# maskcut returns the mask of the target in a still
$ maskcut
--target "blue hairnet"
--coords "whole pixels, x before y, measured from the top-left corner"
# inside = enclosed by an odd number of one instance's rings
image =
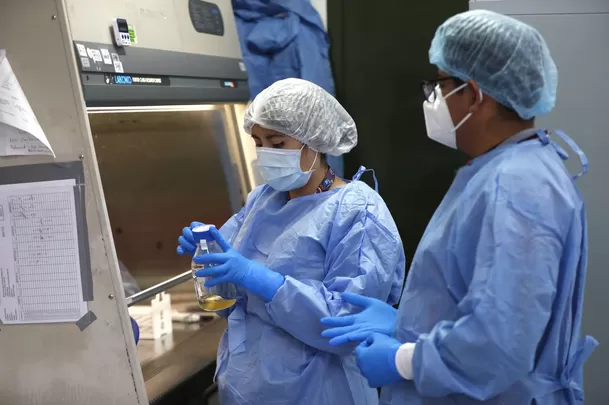
[[[479,85],[483,92],[494,98],[497,102],[516,111],[522,119],[529,119],[546,114],[554,108],[558,81],[557,69],[546,43],[538,31],[529,25],[507,16],[484,10],[476,10],[459,14],[449,19],[437,29],[429,51],[430,63],[452,76],[465,81],[473,80]]]

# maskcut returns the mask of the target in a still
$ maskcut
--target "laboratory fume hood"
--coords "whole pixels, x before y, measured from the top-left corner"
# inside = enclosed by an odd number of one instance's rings
[[[253,144],[241,130],[242,115],[249,96],[245,66],[242,60],[236,28],[229,0],[210,2],[198,0],[152,1],[122,1],[68,0],[69,17],[74,49],[80,71],[80,81],[87,109],[117,253],[141,286],[145,287],[183,271],[188,262],[175,254],[176,239],[181,229],[195,219],[221,225],[242,206],[255,181],[252,174]]]
[[[255,154],[254,142],[240,129],[249,94],[246,70],[242,58],[230,0],[205,1],[199,0],[128,1],[66,0],[74,52],[102,183],[107,210],[117,255],[142,288],[147,288],[189,270],[190,259],[176,255],[177,238],[183,228],[195,219],[220,226],[243,206],[248,193],[256,184],[251,167]],[[174,330],[172,341],[159,350],[158,346],[141,342],[138,349],[149,399],[160,404],[190,400],[186,381],[181,381],[189,372],[199,375],[194,383],[190,376],[190,386],[206,387],[212,385],[212,375],[200,364],[206,361],[213,368],[217,340],[224,327],[217,324],[206,327],[208,332],[196,336],[184,330]],[[188,281],[171,289],[173,303],[186,296],[188,310],[197,306],[192,284]],[[182,387],[176,395],[175,385]]]

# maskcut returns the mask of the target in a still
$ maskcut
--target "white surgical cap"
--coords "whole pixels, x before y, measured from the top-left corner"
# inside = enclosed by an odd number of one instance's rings
[[[501,104],[514,110],[524,119],[529,119],[549,113],[555,106],[558,81],[558,72],[546,43],[538,31],[532,27],[513,18],[486,10],[476,10],[459,14],[451,18],[439,27],[433,40],[429,53],[431,63],[450,75],[465,81],[474,80],[484,92]]]
[[[244,128],[247,133],[251,135],[251,128],[255,125],[282,133],[299,141],[318,152],[334,156],[339,156],[352,150],[357,145],[357,130],[353,119],[336,99],[320,87],[306,80],[291,78],[278,81],[264,90],[250,103],[245,114]]]

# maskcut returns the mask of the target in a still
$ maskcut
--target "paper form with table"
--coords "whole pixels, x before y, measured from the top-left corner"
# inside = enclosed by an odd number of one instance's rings
[[[87,304],[83,300],[78,232],[74,194],[75,180],[64,180],[4,185],[0,185],[0,288],[0,321],[5,324],[72,322],[79,320],[87,311]]]
[[[21,155],[55,155],[50,144],[37,119],[12,69],[4,50],[0,49],[0,156]]]

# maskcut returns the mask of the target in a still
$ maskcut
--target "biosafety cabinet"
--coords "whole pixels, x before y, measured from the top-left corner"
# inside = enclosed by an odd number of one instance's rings
[[[606,98],[609,93],[609,81],[605,80],[606,72],[609,65],[609,0],[483,0],[470,2],[470,9],[487,9],[512,16],[537,28],[547,41],[558,68],[559,78],[557,105],[552,113],[537,120],[541,127],[564,129],[574,139],[587,155],[590,163],[590,172],[578,180],[578,185],[584,197],[588,212],[588,227],[589,251],[582,333],[594,336],[601,344],[586,363],[584,379],[586,399],[586,405],[605,405],[609,403],[609,388],[607,382],[606,366],[609,362],[609,325],[607,319],[609,276],[609,251],[606,246],[609,235],[609,216],[606,211],[609,204],[609,191],[607,180],[609,173],[609,160],[606,155],[609,148],[609,117]],[[570,156],[573,172],[579,169],[578,156]]]
[[[2,184],[74,177],[80,249],[86,253],[82,273],[88,311],[86,319],[71,323],[0,325],[0,404],[124,405],[147,404],[163,393],[162,384],[178,384],[176,375],[199,373],[202,360],[210,364],[205,379],[211,383],[217,340],[225,326],[221,320],[210,326],[209,340],[177,332],[169,346],[179,350],[179,362],[165,355],[151,367],[141,369],[142,354],[134,344],[117,260],[123,262],[143,289],[188,269],[190,260],[176,256],[175,249],[180,230],[195,218],[220,225],[242,206],[249,191],[258,183],[251,168],[255,155],[254,145],[240,127],[249,92],[230,0],[0,0],[0,45],[57,157],[44,156],[0,157],[0,177]],[[191,284],[183,288],[194,299]]]
[[[74,50],[80,73],[80,78],[118,256],[141,284],[148,285],[181,269],[178,264],[184,264],[175,256],[176,234],[196,217],[219,225],[242,206],[255,181],[247,159],[254,143],[241,133],[242,113],[249,96],[245,66],[242,59],[230,1],[211,2],[199,0],[118,1],[68,0],[68,14]],[[120,47],[112,44],[117,19],[124,21],[124,31],[132,45]]]

